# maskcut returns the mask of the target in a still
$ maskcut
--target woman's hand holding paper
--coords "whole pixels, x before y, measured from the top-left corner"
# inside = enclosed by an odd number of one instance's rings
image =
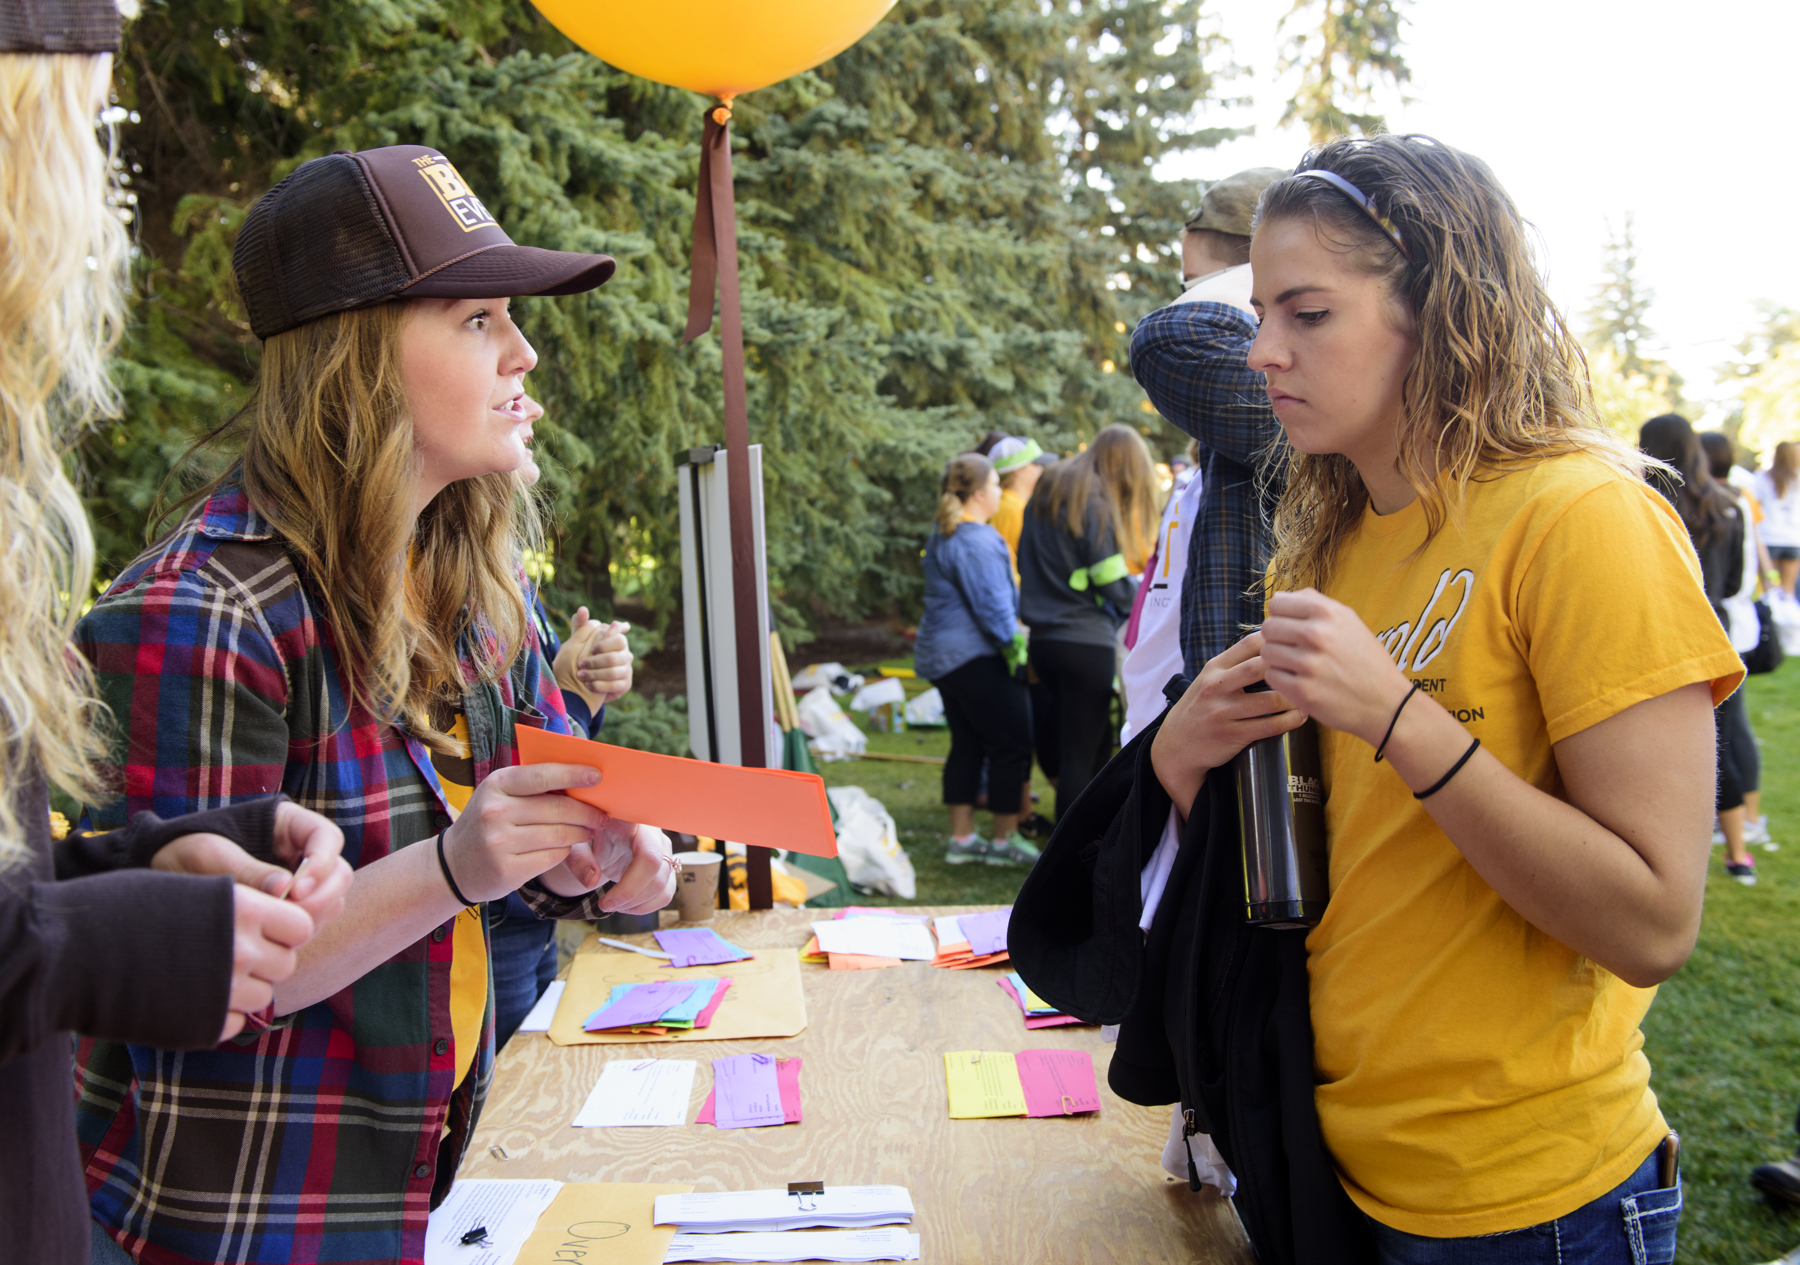
[[[584,849],[578,864],[593,868],[592,841],[600,837],[611,820],[603,811],[559,792],[597,784],[601,774],[591,767],[564,764],[517,765],[493,771],[477,786],[464,810],[443,837],[446,857],[457,887],[468,900],[479,902],[500,898],[550,870],[565,870],[573,849]]]

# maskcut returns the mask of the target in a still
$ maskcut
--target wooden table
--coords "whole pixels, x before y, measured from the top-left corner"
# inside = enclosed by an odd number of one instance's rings
[[[911,1192],[925,1263],[1117,1262],[1254,1262],[1229,1202],[1170,1177],[1159,1165],[1170,1109],[1127,1104],[1105,1085],[1111,1049],[1093,1026],[1025,1030],[1018,1008],[997,984],[998,967],[951,971],[912,961],[896,968],[844,972],[802,963],[809,1027],[790,1040],[557,1047],[541,1034],[519,1034],[502,1053],[484,1115],[460,1174],[464,1177],[691,1183],[700,1191],[783,1187],[789,1181],[817,1178],[832,1184],[899,1184]],[[711,1085],[710,1059],[748,1052],[804,1057],[801,1124],[731,1131],[691,1123],[678,1128],[576,1129],[570,1123],[609,1059],[676,1056],[699,1060],[688,1117],[692,1120]],[[1068,1118],[950,1120],[941,1055],[962,1049],[1084,1048],[1093,1054],[1102,1105],[1099,1114]],[[749,948],[804,945],[819,911],[720,912],[711,924],[727,939]],[[975,907],[944,907],[918,913],[970,913]],[[589,939],[584,951],[615,952]],[[624,939],[655,947],[648,934]]]

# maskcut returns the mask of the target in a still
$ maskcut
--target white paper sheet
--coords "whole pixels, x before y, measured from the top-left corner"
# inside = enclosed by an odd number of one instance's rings
[[[936,957],[936,948],[929,931],[923,923],[899,918],[877,916],[812,923],[821,951],[930,961]]]
[[[686,1123],[696,1060],[622,1060],[607,1062],[599,1079],[572,1123],[576,1127],[680,1126]]]
[[[547,1032],[550,1026],[566,985],[565,980],[557,980],[552,982],[521,1023],[517,1031],[522,1032]]]
[[[676,1262],[788,1262],[817,1260],[847,1262],[860,1262],[919,1259],[920,1236],[897,1226],[878,1229],[768,1233],[676,1235],[664,1257],[665,1264]]]
[[[967,936],[961,929],[958,915],[945,915],[934,918],[935,931],[940,945],[967,943]]]
[[[554,1180],[462,1180],[455,1181],[443,1204],[429,1215],[424,1265],[511,1265],[543,1214],[564,1184]],[[478,1245],[462,1245],[461,1236],[479,1226],[487,1230],[486,1240]]]
[[[915,1210],[906,1187],[887,1185],[826,1187],[822,1194],[797,1196],[780,1189],[750,1191],[697,1193],[657,1196],[654,1223],[661,1225],[674,1224],[682,1234],[796,1230],[813,1227],[864,1228],[892,1224],[911,1224]]]

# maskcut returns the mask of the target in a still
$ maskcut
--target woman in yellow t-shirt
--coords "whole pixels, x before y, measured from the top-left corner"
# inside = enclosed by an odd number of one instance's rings
[[[1638,1027],[1659,983],[1679,969],[1697,939],[1714,789],[1711,708],[1741,681],[1741,666],[1701,588],[1698,565],[1679,518],[1641,479],[1644,457],[1596,427],[1585,364],[1534,267],[1518,212],[1483,162],[1426,138],[1387,136],[1328,144],[1264,194],[1252,250],[1260,330],[1250,353],[1291,446],[1263,628],[1211,662],[1164,723],[1152,753],[1159,778],[1180,807],[1190,804],[1203,776],[1249,743],[1314,718],[1321,727],[1332,896],[1307,939],[1318,1117],[1337,1170],[1388,1262],[1668,1262],[1681,1198]],[[1274,693],[1243,693],[1266,678]]]

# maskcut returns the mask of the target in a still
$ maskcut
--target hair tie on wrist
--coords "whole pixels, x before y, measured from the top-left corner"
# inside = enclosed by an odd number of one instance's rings
[[[1374,762],[1379,763],[1383,761],[1383,752],[1395,729],[1401,712],[1414,694],[1421,688],[1420,682],[1415,679],[1407,693],[1396,708],[1385,734],[1375,753]]]
[[[1441,790],[1467,764],[1481,744],[1479,738],[1473,738],[1469,747],[1462,756],[1438,781],[1425,791],[1413,793],[1415,800],[1424,800]]]
[[[451,893],[466,908],[473,908],[479,903],[467,899],[457,886],[447,862],[444,845],[444,834],[440,833],[436,840],[437,858],[443,875]]]

